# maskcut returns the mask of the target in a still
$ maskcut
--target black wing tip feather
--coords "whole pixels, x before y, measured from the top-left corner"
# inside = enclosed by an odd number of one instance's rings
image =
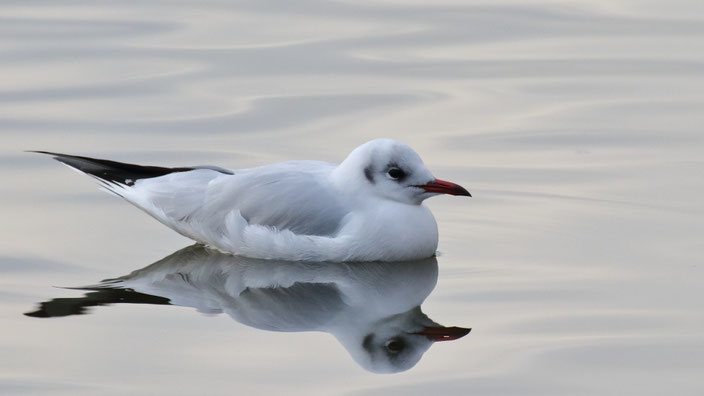
[[[195,169],[189,167],[167,168],[168,167],[147,166],[125,163],[109,160],[80,156],[64,154],[53,152],[37,150],[28,150],[28,152],[50,155],[56,160],[85,173],[106,181],[126,185],[133,185],[136,180],[163,176],[172,173],[189,171]]]

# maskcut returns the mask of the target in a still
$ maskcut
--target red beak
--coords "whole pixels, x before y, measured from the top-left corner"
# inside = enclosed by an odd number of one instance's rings
[[[437,327],[426,327],[421,331],[413,334],[423,335],[433,341],[446,341],[455,340],[460,338],[468,334],[471,330],[471,328],[452,327],[444,327],[441,326]]]
[[[463,196],[467,196],[471,197],[471,194],[464,188],[452,182],[436,179],[434,181],[424,185],[418,185],[417,187],[423,188],[426,192],[435,193],[455,195]]]

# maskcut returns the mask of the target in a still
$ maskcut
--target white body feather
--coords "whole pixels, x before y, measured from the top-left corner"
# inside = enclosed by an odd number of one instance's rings
[[[122,197],[181,234],[224,252],[255,258],[287,260],[328,261],[399,261],[431,257],[436,251],[438,240],[437,224],[432,214],[421,202],[436,194],[471,195],[460,186],[434,178],[417,154],[409,146],[387,139],[377,139],[358,147],[339,165],[315,161],[295,161],[233,171],[212,167],[166,168],[128,164],[91,158],[44,152],[64,163],[96,178],[106,190]]]
[[[204,169],[174,173],[160,177],[138,180],[131,186],[110,184],[106,187],[181,234],[224,252],[262,259],[325,261],[390,261],[414,259],[432,256],[437,248],[438,235],[436,221],[426,206],[406,204],[368,196],[363,199],[356,199],[336,189],[331,180],[334,165],[310,161],[284,163],[237,171],[232,175]]]

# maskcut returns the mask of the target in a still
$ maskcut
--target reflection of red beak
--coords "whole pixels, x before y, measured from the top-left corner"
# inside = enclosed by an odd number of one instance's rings
[[[415,333],[413,334],[423,335],[433,341],[446,341],[455,340],[460,338],[468,334],[471,330],[471,328],[452,327],[444,327],[440,326],[438,327],[426,327],[421,331]]]
[[[420,185],[416,186],[421,188],[428,192],[463,196],[467,196],[471,197],[471,194],[464,188],[454,183],[438,179],[435,179],[434,181],[424,185]]]

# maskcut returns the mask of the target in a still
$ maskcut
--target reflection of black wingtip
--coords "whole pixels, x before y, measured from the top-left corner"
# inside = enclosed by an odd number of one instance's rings
[[[170,300],[166,298],[147,294],[139,293],[129,289],[113,289],[107,288],[88,292],[83,297],[71,298],[58,298],[48,301],[40,303],[39,307],[36,311],[24,313],[25,316],[40,318],[59,317],[86,314],[89,307],[100,306],[120,303],[147,304],[166,305],[170,304]]]
[[[44,318],[49,317],[47,313],[41,309],[40,310],[36,310],[38,311],[24,313],[25,316],[41,318]]]

